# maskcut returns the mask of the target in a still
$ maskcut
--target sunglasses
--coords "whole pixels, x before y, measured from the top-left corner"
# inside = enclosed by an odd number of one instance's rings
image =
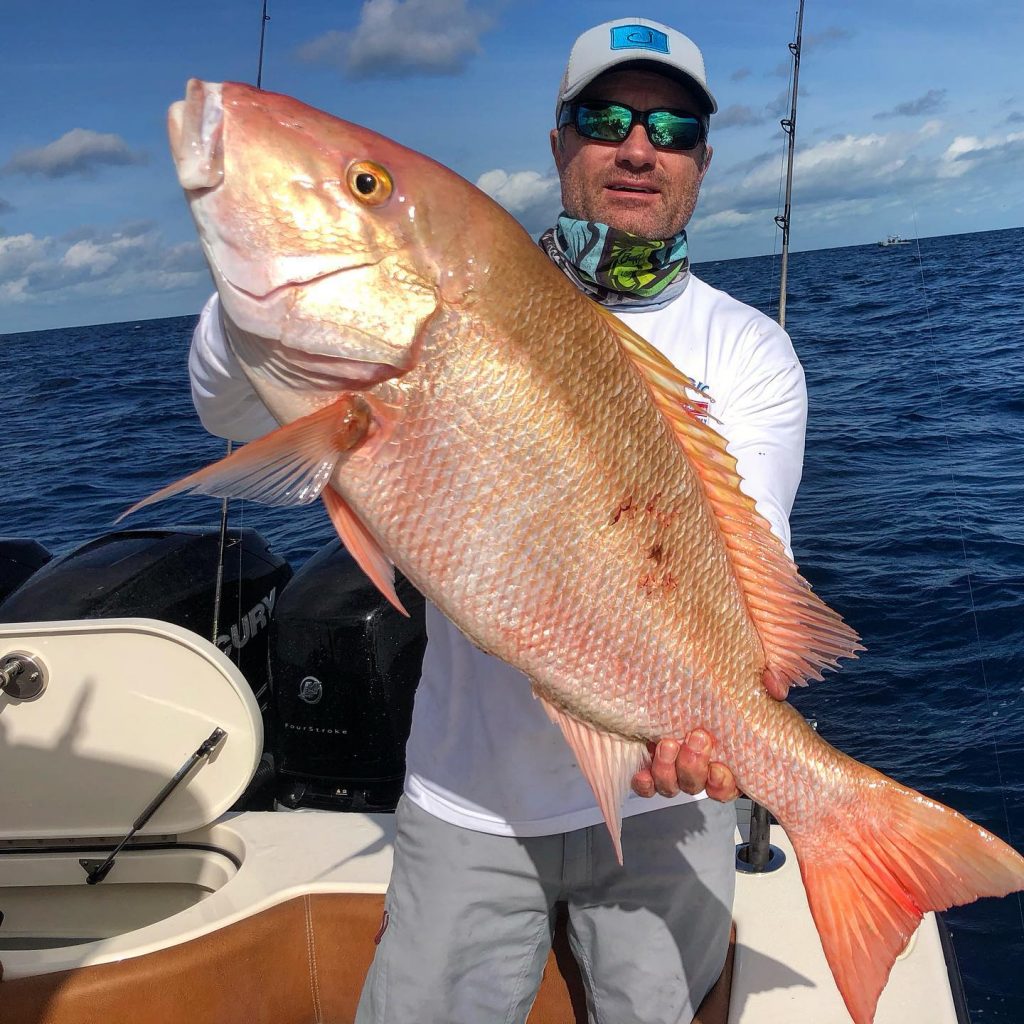
[[[639,111],[625,104],[598,100],[573,102],[562,108],[557,128],[572,124],[580,136],[592,140],[619,143],[626,139],[636,124],[643,124],[651,144],[657,148],[680,151],[693,150],[706,135],[706,120],[680,110],[658,109]]]

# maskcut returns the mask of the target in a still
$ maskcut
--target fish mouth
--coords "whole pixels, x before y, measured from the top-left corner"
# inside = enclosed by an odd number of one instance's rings
[[[264,378],[279,384],[305,391],[367,390],[384,381],[401,376],[404,370],[393,363],[374,359],[368,355],[362,356],[332,351],[330,346],[308,345],[302,347],[279,340],[273,340],[252,332],[239,325],[222,304],[221,311],[232,348],[244,363]],[[350,329],[349,342],[373,340],[359,337],[361,332]]]
[[[269,303],[280,297],[284,296],[292,289],[318,284],[343,273],[365,267],[376,266],[380,260],[369,260],[317,273],[312,273],[307,276],[298,275],[286,277],[277,284],[269,284],[264,290],[258,291],[238,283],[222,270],[218,270],[216,275],[218,282],[224,285],[239,296],[251,301]]]
[[[186,98],[172,104],[168,113],[168,132],[172,154],[180,184],[186,191],[198,191],[213,188],[222,182],[224,174],[222,84],[208,83],[194,78],[187,81]]]

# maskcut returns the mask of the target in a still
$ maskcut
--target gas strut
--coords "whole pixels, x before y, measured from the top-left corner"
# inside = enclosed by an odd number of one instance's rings
[[[209,757],[227,733],[218,726],[164,786],[134,822],[132,828],[105,860],[80,859],[80,863],[87,875],[87,884],[94,885],[104,880],[112,868],[116,857],[139,829],[143,827],[198,762]]]

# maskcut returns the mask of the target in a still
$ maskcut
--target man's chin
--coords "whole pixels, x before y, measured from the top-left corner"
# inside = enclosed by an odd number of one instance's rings
[[[620,230],[651,239],[669,238],[680,230],[679,210],[667,211],[662,196],[638,195],[623,193],[621,197],[607,198],[601,204],[594,219]]]
[[[611,227],[620,230],[648,239],[662,239],[670,237],[677,232],[673,225],[664,217],[643,216],[627,211],[613,209],[607,211],[597,219]]]

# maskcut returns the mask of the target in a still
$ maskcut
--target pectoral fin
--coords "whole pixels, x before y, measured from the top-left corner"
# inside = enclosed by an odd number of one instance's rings
[[[353,510],[335,490],[328,485],[321,495],[332,522],[346,548],[370,580],[399,612],[408,618],[409,614],[398,597],[394,585],[394,566]]]
[[[240,448],[228,456],[157,491],[129,508],[117,521],[142,508],[179,493],[200,493],[213,496],[249,499],[265,504],[283,506],[309,504],[319,497],[341,457],[364,439],[369,429],[372,417],[366,401],[358,394],[344,394],[335,402],[288,424]]]

